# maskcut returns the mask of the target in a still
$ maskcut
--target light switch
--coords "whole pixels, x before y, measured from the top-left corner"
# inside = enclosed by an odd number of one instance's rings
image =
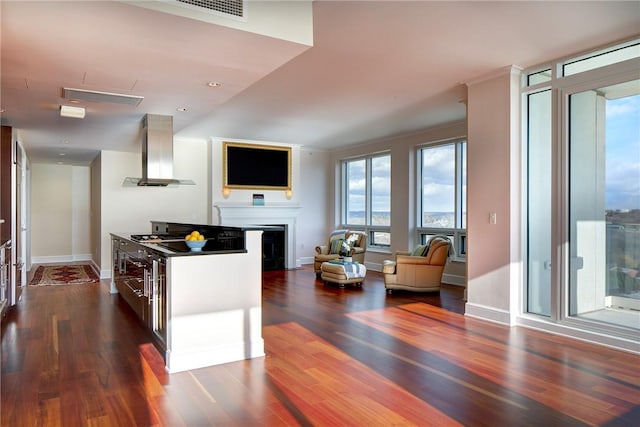
[[[492,224],[496,224],[497,222],[497,216],[495,212],[491,212],[489,216],[489,223]]]

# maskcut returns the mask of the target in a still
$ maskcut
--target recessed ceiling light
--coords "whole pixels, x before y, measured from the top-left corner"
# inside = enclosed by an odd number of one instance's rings
[[[222,83],[218,82],[209,82],[208,81],[207,86],[214,88],[217,88],[222,86]]]
[[[66,153],[59,153],[59,156],[66,156]]]
[[[176,110],[180,112],[185,112],[189,110],[185,107],[178,107]]]

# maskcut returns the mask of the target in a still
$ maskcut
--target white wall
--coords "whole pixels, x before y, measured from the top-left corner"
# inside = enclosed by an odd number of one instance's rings
[[[88,226],[89,222],[90,178],[88,167],[51,164],[37,164],[31,164],[31,251],[32,263],[58,262],[90,259],[90,235]]]
[[[276,204],[283,205],[296,205],[300,203],[300,146],[275,142],[267,141],[246,140],[222,138],[212,138],[211,145],[211,195],[213,205],[220,203],[227,204],[252,205],[252,194],[257,193],[264,194],[265,206]],[[291,147],[291,159],[292,165],[291,178],[292,194],[290,200],[286,196],[285,191],[279,190],[268,190],[258,189],[254,190],[234,189],[226,196],[223,193],[223,144],[225,141],[252,144]],[[217,213],[213,211],[212,223],[217,224]]]
[[[102,171],[101,167],[102,161],[102,152],[92,161],[90,168],[91,184],[90,207],[90,224],[92,261],[98,267],[100,263],[102,254],[101,237],[101,179]]]
[[[519,312],[519,294],[521,287],[521,255],[520,212],[521,200],[519,118],[519,73],[509,68],[498,75],[468,84],[468,152],[467,169],[468,193],[467,228],[468,242],[467,269],[468,277],[466,314],[513,325]],[[496,214],[496,224],[490,224],[489,217],[492,212]]]
[[[72,225],[71,232],[73,237],[72,242],[72,254],[81,254],[85,258],[90,257],[91,250],[90,217],[91,183],[90,167],[72,167],[71,175],[72,183],[71,218]]]
[[[328,189],[331,182],[329,170],[329,153],[324,151],[305,149],[299,146],[274,142],[217,138],[213,138],[211,145],[211,206],[222,205],[251,206],[253,193],[265,194],[265,206],[293,207],[297,208],[296,221],[294,256],[297,265],[301,264],[312,263],[315,252],[314,248],[326,240],[326,234],[327,222],[330,217]],[[224,141],[257,144],[262,144],[292,147],[292,188],[291,197],[287,198],[285,191],[265,190],[249,190],[233,189],[226,197],[223,193],[223,157],[222,153]],[[214,207],[210,218],[211,224],[219,224],[220,220],[218,210]]]
[[[325,243],[328,237],[326,231],[334,213],[327,208],[331,205],[329,196],[332,180],[330,156],[329,152],[305,149],[300,150],[300,179],[297,191],[301,208],[297,220],[297,251],[296,258],[303,264],[313,263],[316,246]]]
[[[204,224],[207,222],[209,184],[208,177],[209,153],[208,142],[201,140],[176,140],[174,142],[174,177],[180,179],[192,179],[197,185],[183,185],[175,187],[123,187],[122,183],[125,177],[141,177],[141,153],[102,151],[100,158],[100,180],[101,184],[100,217],[100,249],[94,251],[100,253],[100,259],[96,262],[99,266],[103,279],[111,276],[111,247],[110,232],[151,232],[151,220]]]

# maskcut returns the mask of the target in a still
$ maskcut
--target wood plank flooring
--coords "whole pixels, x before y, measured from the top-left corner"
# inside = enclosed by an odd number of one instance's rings
[[[27,287],[18,306],[2,322],[1,426],[396,426],[412,425],[525,426],[572,426],[577,425],[640,426],[640,356],[519,327],[510,328],[463,317],[462,288],[447,286],[439,294],[385,293],[380,273],[370,272],[362,288],[324,286],[309,266],[298,270],[265,272],[263,279],[263,333],[267,357],[168,375],[162,361],[146,332],[118,296],[108,294],[108,281],[92,285]]]

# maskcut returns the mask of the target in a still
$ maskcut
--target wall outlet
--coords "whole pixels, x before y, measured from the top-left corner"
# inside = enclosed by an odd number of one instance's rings
[[[489,216],[489,223],[492,224],[496,224],[497,222],[497,214],[495,212],[491,212]]]

